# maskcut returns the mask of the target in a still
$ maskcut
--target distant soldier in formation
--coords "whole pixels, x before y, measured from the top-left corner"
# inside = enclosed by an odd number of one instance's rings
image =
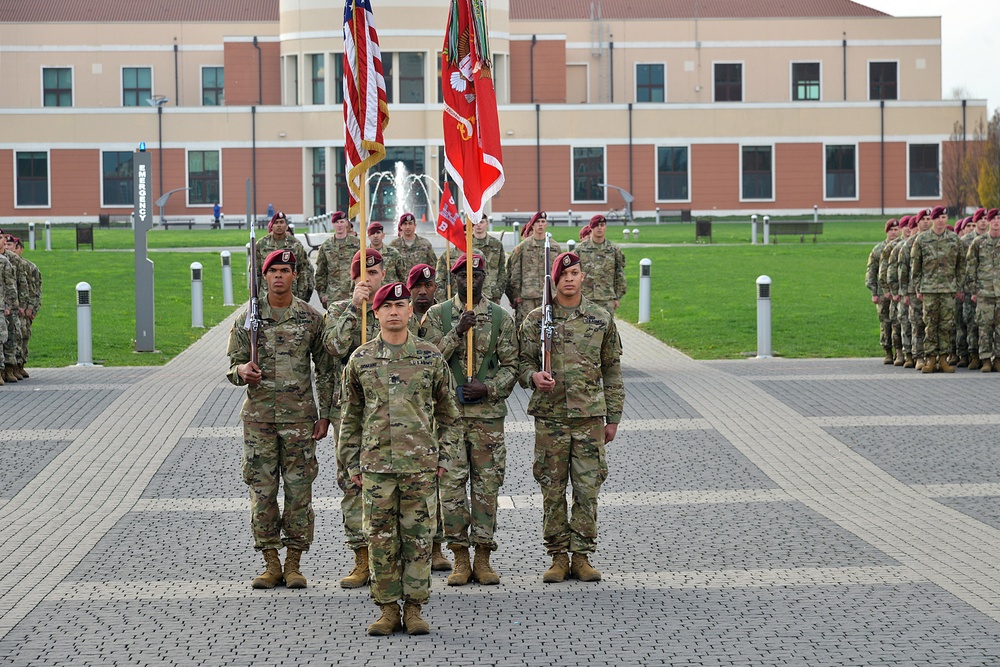
[[[28,279],[28,270],[25,262],[13,250],[15,236],[7,234],[0,238],[0,249],[10,264],[15,288],[14,297],[11,304],[4,303],[8,334],[4,347],[5,364],[2,376],[5,382],[15,383],[26,378],[20,371],[23,364],[22,352],[23,326],[26,310],[30,305]]]
[[[296,258],[300,258],[296,281],[293,287],[293,294],[298,298],[308,302],[311,298],[315,285],[315,279],[311,265],[307,260],[307,254],[302,245],[289,230],[289,224],[287,218],[283,212],[279,211],[274,213],[268,225],[268,234],[258,240],[256,244],[257,254],[257,266],[261,266],[268,255],[277,250],[290,250]],[[262,283],[259,290],[261,298],[266,295],[267,288],[266,283]]]
[[[612,242],[606,238],[607,221],[604,215],[598,214],[591,218],[589,225],[591,232],[589,238],[582,241],[575,249],[581,260],[581,268],[585,276],[582,294],[589,300],[606,309],[613,317],[627,289],[625,269],[626,263],[623,252]]]
[[[316,288],[324,308],[328,308],[333,304],[351,297],[353,282],[351,275],[351,264],[354,257],[359,251],[359,242],[357,238],[348,234],[349,223],[345,212],[337,211],[330,216],[334,234],[322,243],[318,251],[316,266]]]
[[[584,241],[590,237],[591,233],[591,227],[589,223],[580,229],[579,236],[580,241]]]
[[[911,251],[911,281],[917,292],[917,299],[923,303],[925,330],[924,352],[926,359],[922,373],[945,372],[954,372],[955,368],[947,362],[947,354],[952,350],[955,321],[955,299],[962,300],[964,296],[965,276],[965,253],[961,241],[955,233],[947,230],[947,210],[939,205],[930,212],[932,228],[927,232],[918,236]]]
[[[900,251],[899,264],[899,274],[900,292],[905,295],[903,299],[909,310],[912,332],[912,354],[914,358],[914,367],[917,371],[922,370],[925,361],[924,353],[925,325],[923,317],[923,304],[916,296],[916,286],[911,280],[912,258],[912,251],[913,245],[918,237],[930,229],[930,221],[926,214],[930,211],[922,210],[910,218],[911,235],[904,246]]]
[[[894,219],[885,224],[886,239],[875,245],[869,255],[866,276],[866,286],[871,293],[872,303],[876,304],[880,326],[880,344],[885,353],[884,364],[893,364],[892,341],[892,333],[890,315],[890,299],[886,299],[878,284],[878,275],[882,251],[898,234],[898,223]]]
[[[394,248],[384,242],[384,226],[379,222],[373,222],[368,225],[367,232],[369,247],[379,252],[383,259],[383,265],[385,269],[385,282],[405,282],[407,274],[401,254]]]
[[[21,239],[16,237],[8,237],[8,247],[24,262],[27,273],[27,283],[28,291],[26,297],[25,314],[21,320],[22,328],[21,353],[19,365],[15,368],[15,373],[20,375],[20,379],[27,379],[29,375],[25,368],[29,354],[29,342],[32,335],[32,324],[41,307],[42,289],[42,279],[41,272],[35,264],[28,260],[23,258],[23,244]]]
[[[247,328],[248,308],[240,312],[230,333],[228,352],[230,367],[227,377],[234,385],[247,386],[247,395],[241,413],[244,429],[243,480],[250,488],[251,524],[255,549],[262,552],[266,570],[251,581],[253,588],[270,589],[283,581],[288,588],[305,588],[307,581],[300,571],[301,554],[310,548],[314,533],[314,512],[312,502],[312,484],[318,473],[316,442],[327,436],[336,368],[322,345],[323,315],[293,295],[292,288],[296,278],[296,256],[289,250],[275,250],[264,259],[261,271],[268,288],[266,297],[260,298],[259,313],[263,325],[258,334],[258,362],[251,360],[251,333]],[[315,367],[316,387],[320,407],[317,411],[312,384],[312,363]],[[277,497],[280,483],[284,490],[283,511],[279,512]],[[287,547],[286,560],[283,567],[277,550]]]
[[[507,281],[507,261],[502,242],[498,239],[489,234],[489,221],[485,212],[472,228],[473,244],[473,252],[477,252],[483,256],[485,264],[485,275],[483,289],[483,296],[495,303],[499,304],[505,290]]]
[[[997,303],[1000,298],[1000,216],[994,208],[978,222],[987,219],[987,232],[976,236],[969,248],[966,265],[966,291],[971,296],[968,300],[974,303],[978,330],[978,340],[970,342],[976,358],[981,363],[980,372],[995,372],[1000,370],[1000,308]],[[971,362],[969,368],[974,370]]]
[[[896,232],[892,239],[885,244],[880,256],[878,275],[878,285],[883,299],[889,303],[889,313],[894,364],[900,366],[904,364],[905,355],[902,349],[901,334],[901,321],[899,316],[898,295],[894,293],[888,279],[891,253],[900,243],[898,220],[892,219],[886,222],[887,230],[891,226]]]
[[[422,263],[435,267],[437,258],[430,241],[416,234],[416,225],[415,216],[408,212],[401,215],[397,227],[397,237],[389,244],[400,253],[403,259],[403,271],[407,274],[414,265]]]
[[[909,308],[905,302],[905,295],[902,291],[899,276],[899,269],[900,255],[913,231],[909,225],[910,216],[902,216],[899,221],[900,235],[891,250],[888,262],[886,279],[898,317],[902,350],[902,354],[897,353],[894,364],[908,368],[912,368],[914,364],[912,354],[912,327],[909,315]]]
[[[12,347],[8,343],[12,327],[16,317],[19,302],[17,278],[15,270],[6,254],[5,234],[0,229],[0,239],[4,239],[0,250],[0,308],[2,308],[3,320],[0,324],[0,385],[5,384],[5,378],[12,377],[13,367],[10,374],[7,370],[8,365],[16,368],[16,360]],[[18,378],[14,376],[14,383]]]
[[[965,343],[968,355],[966,359],[960,359],[959,366],[968,366],[972,371],[981,368],[981,359],[979,355],[979,327],[977,315],[978,306],[975,300],[967,298],[962,303],[960,312],[964,321]],[[967,263],[972,243],[978,238],[988,235],[991,221],[989,214],[995,213],[996,209],[989,211],[979,208],[965,227],[970,230],[962,236],[966,249]],[[966,292],[971,295],[975,293],[967,281],[967,287]]]
[[[412,267],[406,279],[406,286],[411,295],[411,299],[414,317],[414,321],[420,324],[427,311],[438,302],[438,287],[436,279],[436,269],[426,264],[421,263]]]
[[[547,225],[547,215],[545,211],[539,211],[532,216],[521,231],[521,236],[525,239],[513,249],[508,258],[507,269],[508,281],[506,293],[515,313],[515,324],[519,327],[529,312],[541,305],[544,279],[546,272],[544,247]],[[551,240],[551,254],[554,258],[560,251],[559,245]]]

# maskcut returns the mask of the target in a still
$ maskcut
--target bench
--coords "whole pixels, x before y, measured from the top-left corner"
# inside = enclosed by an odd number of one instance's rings
[[[301,234],[304,238],[306,246],[308,246],[307,257],[320,248],[322,244],[322,241],[317,242],[313,239],[310,239],[310,235],[306,233]],[[315,233],[313,236],[316,237]]]
[[[681,222],[692,222],[692,213],[691,209],[661,209],[656,222],[673,219],[679,220]]]
[[[817,236],[823,233],[823,223],[810,221],[771,221],[769,224],[769,235],[775,237],[782,235],[800,236],[800,242],[804,242],[804,237],[812,234],[814,243],[817,241]]]
[[[165,229],[169,230],[170,226],[186,226],[189,230],[193,228],[196,223],[195,222],[194,218],[176,218],[174,219],[165,219],[161,220],[160,225]]]
[[[574,213],[571,215],[567,213],[551,212],[546,211],[548,222],[553,225],[563,223],[569,225],[576,226],[584,217],[580,214]],[[506,214],[500,217],[503,225],[512,225],[515,223],[522,225],[528,222],[533,214]]]

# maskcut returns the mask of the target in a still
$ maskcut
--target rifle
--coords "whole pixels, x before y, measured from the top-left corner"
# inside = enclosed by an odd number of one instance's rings
[[[262,323],[259,313],[258,284],[259,280],[259,269],[257,265],[256,248],[255,226],[252,222],[248,225],[250,229],[249,255],[250,265],[250,305],[245,324],[245,328],[250,331],[250,361],[259,367],[258,352],[258,336]]]
[[[552,349],[552,342],[554,330],[553,315],[553,307],[554,285],[551,277],[550,262],[551,244],[550,246],[551,233],[547,233],[545,239],[544,256],[545,272],[543,288],[542,315],[541,330],[540,334],[542,355],[542,371],[551,375]]]

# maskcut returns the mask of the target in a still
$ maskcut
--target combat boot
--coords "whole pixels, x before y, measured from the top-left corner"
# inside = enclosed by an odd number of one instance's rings
[[[448,576],[447,583],[450,586],[463,586],[468,584],[472,575],[469,553],[469,548],[455,544],[450,544],[449,547],[454,553],[454,569],[451,575]]]
[[[991,359],[987,357],[982,363],[980,368],[981,372],[986,373],[994,371]]]
[[[0,386],[3,386],[5,383],[2,372],[0,372]]]
[[[950,363],[948,357],[942,354],[938,359],[938,371],[946,373],[955,373],[955,367]]]
[[[3,372],[3,379],[7,382],[11,382],[15,383],[18,382],[18,377],[14,374],[12,365],[5,365]]]
[[[968,368],[971,370],[976,370],[981,368],[982,364],[981,360],[978,354],[972,354],[969,361]]]
[[[29,378],[30,377],[28,373],[24,368],[24,364],[20,364],[17,369],[20,375],[25,379]]]
[[[294,589],[303,588],[307,587],[307,581],[300,571],[300,561],[302,550],[288,546],[287,550],[283,573],[286,587]]]
[[[552,555],[552,564],[543,575],[542,579],[544,583],[556,583],[565,581],[569,574],[570,568],[569,559],[567,553],[557,553]]]
[[[906,353],[905,356],[903,367],[907,369],[911,369],[915,367],[915,362],[913,358],[911,353]]]
[[[915,363],[915,370],[922,371],[925,364],[925,357],[917,357]]]
[[[472,569],[472,579],[477,582],[484,585],[497,585],[500,581],[500,577],[491,566],[489,560],[491,550],[485,547],[477,546],[475,550],[475,556]]]
[[[601,580],[601,573],[590,565],[587,554],[573,553],[570,576],[584,582],[595,582]]]
[[[265,571],[252,580],[251,586],[256,589],[271,589],[283,581],[282,568],[277,549],[266,549],[262,551],[266,566]]]
[[[903,366],[904,362],[904,354],[902,350],[898,349],[895,352],[894,361],[893,365],[899,367]]]
[[[934,356],[929,356],[925,358],[923,366],[921,370],[922,373],[927,374],[934,373],[936,370],[936,366],[938,357]]]
[[[23,371],[23,367],[20,363],[14,366],[14,374],[18,377],[19,381],[27,378],[27,375]]]
[[[403,621],[407,634],[412,635],[423,635],[430,633],[430,626],[420,615],[421,609],[421,605],[408,601],[403,605]]]
[[[347,589],[359,588],[369,583],[370,573],[368,547],[361,547],[355,551],[355,565],[350,574],[340,580],[340,587]]]
[[[381,614],[379,618],[367,628],[369,636],[386,636],[390,635],[394,632],[402,629],[400,606],[395,602],[384,604],[380,604]]]
[[[969,366],[970,360],[970,355],[960,355],[957,365],[958,368],[965,368]]]
[[[442,545],[438,542],[434,542],[432,549],[431,560],[433,571],[448,571],[452,570],[452,563],[442,554]]]
[[[884,348],[886,353],[882,363],[885,365],[892,365],[894,362],[892,348]]]

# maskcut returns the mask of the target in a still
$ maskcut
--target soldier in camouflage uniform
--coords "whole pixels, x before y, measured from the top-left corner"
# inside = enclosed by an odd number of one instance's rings
[[[12,249],[8,249],[8,244],[13,245],[10,239],[16,238],[11,235],[4,235],[1,249],[10,265],[15,288],[13,299],[9,302],[5,299],[5,316],[8,334],[7,340],[4,344],[4,359],[5,363],[2,374],[3,381],[15,383],[25,378],[16,370],[24,362],[21,358],[22,320],[29,302],[28,297],[29,291],[27,279],[28,272],[23,260],[14,253]]]
[[[507,281],[507,261],[502,242],[498,239],[489,234],[489,222],[487,217],[484,213],[480,220],[473,225],[473,252],[477,252],[483,256],[485,261],[486,273],[483,288],[483,296],[492,301],[499,304],[505,290]]]
[[[964,321],[965,345],[967,349],[968,357],[959,361],[959,367],[966,366],[973,370],[979,369],[981,365],[981,359],[979,353],[979,329],[977,313],[978,306],[977,301],[971,298],[967,298],[962,302],[960,312]],[[971,227],[970,231],[961,237],[966,248],[967,270],[968,275],[968,261],[972,243],[979,237],[988,235],[991,220],[988,214],[995,213],[996,209],[989,211],[979,208],[966,227]],[[965,293],[974,295],[976,291],[967,277]]]
[[[15,237],[12,250],[25,264],[27,272],[27,282],[28,286],[27,303],[25,309],[25,315],[22,319],[22,334],[20,362],[15,371],[23,380],[30,376],[25,369],[29,352],[29,343],[32,333],[32,323],[41,307],[42,285],[42,279],[40,271],[36,265],[23,257],[23,244],[21,240]]]
[[[353,286],[351,275],[351,263],[355,254],[359,252],[359,238],[348,234],[348,220],[345,213],[338,211],[330,215],[334,234],[323,242],[318,251],[316,265],[316,288],[323,306],[328,309],[331,304],[350,298]]]
[[[405,282],[407,275],[401,254],[394,248],[384,243],[384,226],[379,222],[373,222],[368,226],[367,233],[369,247],[379,252],[382,257],[383,265],[385,272],[385,282]]]
[[[435,272],[437,287],[436,293],[440,295],[438,302],[446,301],[454,297],[459,289],[464,289],[464,286],[458,286],[453,276],[450,271],[451,267],[458,258],[464,254],[463,252],[450,242],[446,242],[446,250],[438,258],[435,268]]]
[[[900,250],[898,274],[899,276],[900,292],[903,296],[903,302],[908,308],[912,331],[912,365],[904,363],[904,368],[914,368],[918,371],[922,369],[924,362],[924,351],[925,327],[923,319],[923,309],[922,302],[916,298],[916,287],[910,280],[912,265],[912,247],[918,236],[928,230],[930,226],[930,222],[924,213],[928,211],[922,210],[910,218],[909,225],[911,229],[911,236]]]
[[[607,310],[613,317],[626,291],[625,258],[621,250],[606,237],[607,222],[604,215],[598,214],[591,218],[589,225],[591,232],[589,238],[581,242],[575,250],[581,259],[581,269],[586,277],[583,286],[583,293],[586,298]]]
[[[911,283],[915,286],[917,297],[923,304],[925,328],[924,352],[926,359],[922,373],[932,373],[939,370],[943,372],[954,372],[954,367],[947,362],[947,355],[952,348],[955,320],[955,299],[964,299],[965,271],[965,254],[960,240],[954,232],[947,230],[947,209],[939,206],[933,209],[930,215],[932,226],[929,231],[918,236],[911,251]]]
[[[520,327],[527,314],[541,305],[544,280],[547,273],[544,248],[547,224],[547,213],[540,210],[532,216],[522,230],[521,235],[525,239],[512,250],[508,258],[507,269],[508,281],[506,291],[509,300],[515,311],[515,325]],[[551,253],[553,257],[561,251],[559,245],[551,240]]]
[[[893,304],[896,309],[900,327],[900,340],[902,347],[901,353],[898,353],[895,359],[895,365],[906,367],[907,361],[912,365],[912,328],[909,317],[909,308],[904,302],[905,294],[902,293],[899,278],[899,259],[901,251],[912,234],[909,224],[910,216],[902,216],[899,221],[900,235],[890,253],[887,266],[886,281],[893,299]]]
[[[362,272],[360,250],[351,261],[350,275],[355,285],[352,297],[331,304],[327,312],[323,343],[329,353],[344,365],[351,353],[362,344],[361,333],[362,308],[366,309],[365,322],[365,342],[373,340],[378,333],[379,324],[372,309],[372,298],[381,286],[385,276],[381,254],[372,248],[365,251],[365,266]],[[341,508],[347,546],[354,553],[354,565],[352,571],[339,582],[342,588],[358,588],[367,584],[370,576],[369,552],[363,529],[361,487],[353,483],[348,472],[347,461],[342,458],[343,450],[339,447],[340,435],[335,428],[335,438],[337,442],[337,483],[342,492]]]
[[[475,252],[472,256],[473,309],[466,309],[466,290],[459,289],[454,299],[430,308],[424,320],[425,339],[435,345],[449,364],[459,389],[462,437],[453,465],[440,480],[440,496],[444,518],[444,536],[455,555],[455,570],[448,578],[448,585],[466,585],[470,579],[486,585],[498,584],[500,579],[489,563],[490,553],[498,548],[495,539],[497,500],[506,470],[506,449],[504,435],[505,402],[517,380],[518,360],[518,344],[513,319],[503,308],[484,297],[483,290],[486,277],[486,259]],[[450,269],[459,284],[464,285],[467,278],[467,256],[463,254]],[[474,371],[467,371],[467,331],[474,330]],[[475,563],[470,565],[469,547],[475,548]],[[471,513],[467,488],[471,477]]]
[[[608,473],[605,445],[614,439],[623,408],[625,394],[620,365],[621,346],[615,322],[608,312],[583,297],[580,291],[584,277],[579,266],[579,257],[571,252],[556,256],[551,272],[556,286],[553,322],[551,373],[544,371],[540,334],[543,315],[542,309],[535,309],[527,316],[520,330],[519,381],[522,387],[533,389],[527,412],[535,418],[535,442],[533,476],[540,483],[543,499],[543,537],[548,554],[552,556],[552,565],[542,577],[545,583],[561,582],[569,576],[585,581],[599,581],[602,575],[590,565],[588,556],[595,551],[597,540],[597,499],[599,490]],[[567,517],[566,488],[568,480],[572,482],[573,503],[571,520]],[[566,553],[573,552],[572,566]]]
[[[589,238],[591,234],[591,227],[589,223],[580,229],[579,238],[581,242]]]
[[[5,253],[0,248],[0,315],[4,316],[0,323],[0,387],[4,384],[6,350],[9,333],[8,322],[13,308],[15,313],[18,302],[17,285],[15,271]],[[0,228],[0,238],[4,237],[3,230]]]
[[[436,269],[426,264],[417,264],[411,268],[405,282],[407,289],[411,295],[411,302],[413,309],[413,321],[418,324],[418,336],[422,338],[420,326],[427,311],[437,303],[438,286],[436,280]]]
[[[399,252],[403,260],[403,273],[407,274],[414,265],[421,263],[427,264],[433,267],[436,263],[436,255],[430,242],[415,233],[416,227],[415,216],[411,213],[403,213],[397,225],[397,237],[389,245]]]
[[[880,344],[886,353],[883,363],[888,365],[893,363],[892,345],[892,335],[890,315],[890,300],[885,298],[878,284],[878,274],[882,252],[886,245],[896,238],[898,234],[898,225],[890,226],[887,221],[885,228],[886,239],[875,245],[869,255],[866,274],[866,286],[871,293],[872,303],[876,304],[880,328]],[[895,219],[891,222],[896,223]]]
[[[900,244],[898,220],[892,219],[886,222],[886,227],[895,229],[896,233],[890,241],[884,246],[880,257],[878,275],[877,279],[882,299],[889,302],[889,311],[892,347],[895,351],[894,356],[895,365],[902,366],[904,362],[904,353],[902,349],[901,332],[901,322],[899,317],[898,300],[898,295],[894,293],[888,279],[891,253]]]
[[[969,300],[974,303],[978,327],[977,356],[981,363],[981,372],[995,372],[1000,370],[1000,308],[997,303],[1000,299],[1000,215],[994,215],[988,219],[988,230],[986,234],[977,235],[970,246],[967,256],[966,274],[967,278],[967,292],[970,296]]]
[[[430,629],[419,613],[430,596],[431,572],[430,558],[437,508],[437,479],[450,467],[457,440],[459,415],[447,365],[435,347],[410,335],[406,326],[412,314],[408,292],[402,283],[389,283],[378,290],[372,303],[380,324],[379,336],[355,350],[346,366],[343,383],[344,410],[340,446],[351,480],[363,488],[364,528],[371,555],[373,600],[381,608],[380,618],[367,629],[370,635],[388,635],[404,626],[408,634],[426,634]],[[404,600],[401,624],[398,600]]]
[[[270,589],[283,580],[289,588],[304,588],[307,582],[300,570],[301,553],[309,549],[314,533],[314,512],[312,504],[312,484],[317,475],[316,442],[327,436],[336,368],[322,345],[323,315],[292,294],[297,259],[290,250],[272,251],[262,264],[262,273],[269,286],[267,297],[260,299],[259,313],[262,324],[258,336],[258,363],[251,361],[251,334],[245,326],[249,309],[244,309],[237,317],[230,334],[227,354],[230,358],[229,381],[235,385],[249,387],[241,413],[244,429],[243,479],[250,488],[251,522],[255,549],[263,552],[267,569],[252,581],[252,587]],[[315,365],[316,385],[320,411],[314,402],[310,360]],[[279,480],[284,488],[284,510],[280,515],[277,499]],[[283,569],[277,551],[283,546],[287,547],[287,557]]]
[[[315,285],[315,280],[311,264],[307,260],[307,254],[301,242],[289,233],[289,227],[287,218],[283,212],[278,211],[272,217],[268,225],[268,234],[258,240],[256,244],[257,254],[257,266],[262,266],[264,259],[273,252],[277,250],[290,250],[294,256],[301,259],[297,268],[297,278],[292,290],[296,297],[308,302],[311,298]],[[263,298],[266,294],[267,286],[262,283],[259,287],[259,297]]]

